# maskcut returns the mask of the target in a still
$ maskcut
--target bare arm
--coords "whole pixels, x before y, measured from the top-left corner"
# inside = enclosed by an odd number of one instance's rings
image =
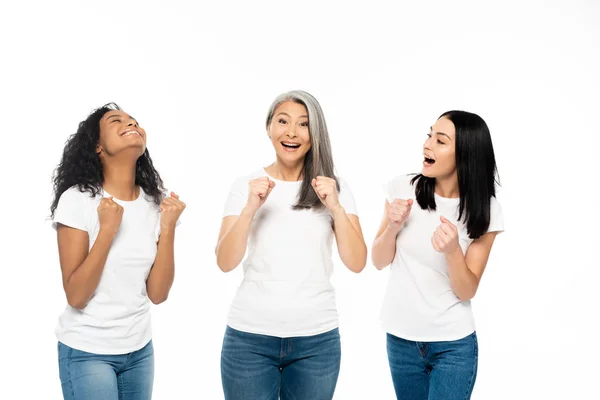
[[[332,212],[334,221],[333,222],[337,246],[340,257],[347,268],[353,272],[358,273],[362,271],[366,265],[367,249],[363,236],[359,220],[356,215],[347,215],[345,211],[341,206]]]
[[[155,304],[159,304],[166,301],[174,280],[175,269],[174,252],[174,243],[175,231],[178,219],[186,207],[185,203],[179,200],[179,196],[171,191],[171,196],[164,199],[160,206],[161,213],[160,220],[160,235],[156,258],[146,282],[147,293],[150,300]]]
[[[70,306],[81,310],[85,307],[94,294],[100,280],[110,247],[122,220],[123,208],[113,201],[112,197],[101,200],[97,210],[100,226],[98,236],[88,253],[89,243],[89,236],[87,232],[59,224],[57,230],[57,235],[61,268],[63,280],[63,286]]]
[[[412,199],[406,200],[396,199],[390,204],[386,199],[385,204],[384,212],[380,227],[372,246],[372,261],[375,267],[380,270],[391,264],[395,256],[396,250],[396,240],[397,236],[402,229],[409,216],[412,205]]]
[[[60,262],[62,274],[63,285],[66,295],[68,304],[72,307],[81,310],[85,307],[94,294],[99,282],[110,247],[115,234],[101,229],[93,246],[89,250],[89,238],[87,232],[59,224],[57,230],[57,236]]]
[[[488,261],[492,246],[496,236],[497,232],[489,232],[472,242],[468,248],[466,256],[464,256],[460,247],[444,255],[448,263],[450,282],[452,288],[457,297],[462,301],[466,301],[472,299],[476,293],[482,276]]]
[[[155,304],[159,304],[166,301],[174,280],[174,245],[175,229],[166,231],[162,231],[159,240],[156,258],[146,282],[147,294],[149,299]]]
[[[223,272],[228,272],[236,268],[242,260],[246,251],[248,238],[253,217],[253,213],[244,209],[239,216],[228,216],[223,218],[218,241],[215,252],[217,257],[217,264]]]
[[[264,203],[275,186],[275,182],[266,177],[260,177],[250,181],[248,184],[249,190],[247,203],[238,216],[228,216],[223,219],[215,252],[217,259],[217,264],[223,272],[228,272],[236,268],[242,260],[245,254],[252,221],[257,211]]]

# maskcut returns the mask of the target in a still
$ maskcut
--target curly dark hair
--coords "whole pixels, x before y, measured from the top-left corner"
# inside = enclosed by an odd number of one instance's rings
[[[109,103],[94,110],[84,121],[80,122],[76,133],[70,136],[65,145],[61,161],[55,170],[52,180],[53,184],[54,198],[50,208],[53,218],[61,195],[71,187],[76,186],[82,192],[88,192],[93,197],[101,192],[104,181],[103,167],[96,151],[100,135],[100,120],[108,111],[121,110],[116,103]],[[158,205],[163,201],[164,192],[163,182],[154,166],[147,149],[136,161],[136,171],[135,184],[141,187],[148,196]]]

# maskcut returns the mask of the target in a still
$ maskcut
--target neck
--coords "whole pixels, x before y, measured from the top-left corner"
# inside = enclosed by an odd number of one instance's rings
[[[136,161],[122,161],[110,160],[110,162],[103,162],[103,171],[104,179],[103,188],[116,198],[125,201],[131,201],[136,199],[139,194],[139,188],[135,185],[136,165]]]
[[[272,164],[269,167],[265,168],[268,174],[279,180],[284,181],[292,181],[292,182],[301,180],[303,174],[304,160],[300,160],[299,162],[293,164],[285,163],[278,159]]]
[[[456,198],[460,197],[460,194],[456,172],[455,172],[449,176],[445,177],[436,178],[435,187],[435,193],[442,197],[447,198]]]

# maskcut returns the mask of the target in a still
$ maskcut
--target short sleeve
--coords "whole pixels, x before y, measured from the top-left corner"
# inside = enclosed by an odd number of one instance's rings
[[[247,202],[248,192],[248,183],[249,179],[246,177],[244,178],[239,178],[231,185],[230,190],[226,199],[224,208],[223,217],[232,216],[238,216],[241,212],[245,206]]]
[[[58,224],[60,224],[81,230],[87,231],[86,218],[86,213],[84,200],[85,193],[80,192],[77,187],[73,187],[62,193],[60,197],[52,222],[52,227],[57,230]]]
[[[500,204],[495,197],[492,197],[490,203],[490,223],[487,232],[496,232],[500,233],[504,231],[504,224],[502,208]]]
[[[388,202],[391,203],[396,199],[408,200],[409,198],[415,199],[415,193],[413,185],[411,183],[413,176],[409,175],[400,175],[389,181],[383,185],[383,189]]]
[[[338,179],[340,185],[339,200],[342,207],[343,207],[347,214],[352,214],[358,216],[358,212],[353,194],[346,182],[343,179],[339,178]]]

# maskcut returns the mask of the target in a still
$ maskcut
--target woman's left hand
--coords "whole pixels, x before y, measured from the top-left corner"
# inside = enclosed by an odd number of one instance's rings
[[[184,210],[186,206],[183,202],[179,200],[179,196],[173,192],[170,192],[171,197],[166,197],[162,202],[160,206],[161,215],[160,219],[161,231],[175,228],[177,222],[180,216]]]
[[[439,252],[447,254],[452,252],[460,248],[458,237],[458,228],[443,216],[440,216],[441,223],[436,230],[432,236],[431,241],[434,249]]]
[[[312,185],[317,195],[323,204],[331,211],[333,211],[340,207],[337,188],[336,181],[332,178],[322,176],[318,176],[312,180]]]

